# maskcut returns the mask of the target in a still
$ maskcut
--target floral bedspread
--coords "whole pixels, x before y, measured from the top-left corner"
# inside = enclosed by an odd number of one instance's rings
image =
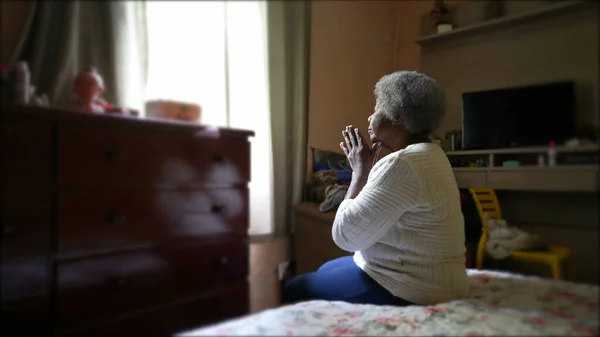
[[[599,286],[555,281],[500,272],[470,270],[470,298],[431,306],[418,306],[400,307],[350,304],[343,302],[313,301],[272,309],[216,325],[185,332],[179,336],[227,336],[242,335],[265,336],[427,336],[505,336],[509,335],[532,336],[599,336]]]

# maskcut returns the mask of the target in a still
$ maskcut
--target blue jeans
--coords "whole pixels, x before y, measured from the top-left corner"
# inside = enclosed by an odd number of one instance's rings
[[[297,276],[285,283],[283,294],[283,304],[289,304],[303,301],[316,300],[341,301],[359,304],[390,305],[403,306],[413,304],[393,295],[374,280],[355,264],[351,256],[347,256],[332,260],[322,265],[317,271]]]

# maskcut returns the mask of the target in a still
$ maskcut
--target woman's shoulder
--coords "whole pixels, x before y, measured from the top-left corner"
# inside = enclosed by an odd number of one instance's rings
[[[400,160],[416,168],[439,166],[440,164],[444,165],[448,161],[445,151],[439,146],[432,143],[421,143],[409,146],[398,153]]]
[[[382,165],[389,164],[411,165],[413,163],[434,158],[441,158],[439,157],[447,158],[444,152],[438,145],[431,143],[421,143],[410,145],[404,149],[391,153],[380,160],[377,164],[381,163]]]
[[[446,155],[443,149],[439,146],[433,143],[419,143],[417,144],[413,144],[408,146],[404,149],[398,151],[399,155],[406,158],[432,157],[437,157],[441,156],[445,157]]]
[[[406,157],[401,151],[392,152],[381,159],[374,165],[371,174],[374,175],[404,175],[412,173],[412,167]]]
[[[390,175],[400,175],[404,176],[412,174],[416,171],[420,171],[424,167],[432,168],[431,164],[437,164],[433,166],[438,166],[439,163],[447,161],[445,153],[438,145],[430,143],[422,143],[408,146],[407,148],[389,154],[377,162],[373,168],[373,173],[377,175],[381,174]]]

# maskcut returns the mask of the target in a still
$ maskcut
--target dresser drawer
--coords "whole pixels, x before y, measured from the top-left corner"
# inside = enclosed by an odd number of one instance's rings
[[[0,330],[0,336],[7,337],[20,337],[43,336],[48,336],[48,332],[51,326],[49,306],[50,300],[50,296],[36,296],[21,299],[17,301],[8,301],[3,298],[0,307],[0,315],[1,319]]]
[[[27,190],[29,194],[38,194],[49,195],[52,182],[52,128],[45,124],[30,122],[2,122],[0,126],[0,149],[2,165],[0,165],[0,186],[10,193]]]
[[[0,248],[1,252],[0,259],[4,260],[9,259],[17,259],[29,257],[37,257],[44,256],[50,252],[50,233],[51,221],[52,199],[48,196],[29,194],[25,194],[26,192],[11,193],[3,189],[0,194],[0,223],[2,232],[0,235]]]
[[[57,336],[88,337],[122,336],[159,337],[170,337],[177,336],[183,332],[193,334],[193,330],[199,327],[246,315],[249,311],[248,283],[243,282],[233,284],[221,285],[213,291],[191,296],[183,300],[132,315],[127,317],[117,318],[108,322],[95,324],[73,329],[59,331]]]
[[[219,284],[231,282],[246,282],[248,272],[248,248],[244,239],[225,241],[216,241],[208,245],[189,247],[182,246],[170,247],[161,247],[116,255],[92,258],[59,263],[57,267],[58,279],[58,296],[57,300],[58,326],[63,327],[75,326],[92,322],[161,304],[199,292],[208,291]]]
[[[216,189],[194,190],[185,192],[177,191],[145,192],[105,192],[70,194],[64,193],[59,197],[58,254],[69,253],[148,243],[159,243],[171,240],[196,240],[203,237],[235,233],[241,235],[247,235],[248,211],[248,191],[245,187],[234,189]]]
[[[545,169],[523,170],[512,170],[508,169],[504,170],[498,169],[490,172],[489,183],[489,187],[499,190],[519,190],[542,191],[579,191],[594,192],[598,190],[598,170],[594,169],[585,169],[581,170],[577,169],[561,168],[547,168]]]
[[[48,255],[51,251],[50,238],[52,200],[47,196],[2,193],[0,197],[0,214],[1,218],[0,249],[0,336],[18,337],[23,336],[47,336],[47,330],[50,326],[49,321],[51,270]]]
[[[59,163],[59,183],[61,188],[77,189],[94,188],[167,188],[213,184],[228,184],[247,183],[250,178],[250,144],[246,139],[230,138],[215,139],[194,137],[190,135],[178,135],[137,131],[121,131],[108,129],[102,130],[82,127],[76,128],[60,128],[58,145]]]

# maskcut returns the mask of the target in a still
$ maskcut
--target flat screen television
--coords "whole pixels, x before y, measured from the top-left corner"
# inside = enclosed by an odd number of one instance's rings
[[[462,94],[462,144],[464,149],[485,149],[536,146],[545,146],[552,141],[559,143],[563,142],[574,136],[574,93],[575,87],[572,81],[561,82],[465,93]]]

